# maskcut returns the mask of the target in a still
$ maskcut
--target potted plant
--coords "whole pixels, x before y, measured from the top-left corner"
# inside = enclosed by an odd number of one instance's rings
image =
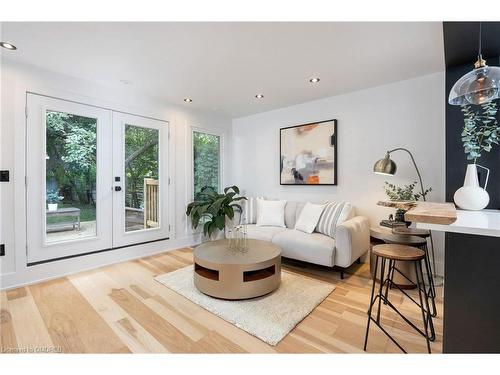
[[[46,198],[48,206],[48,210],[51,211],[57,211],[58,207],[58,203],[64,199],[64,197],[59,195],[57,191],[55,190],[48,190],[46,194]]]
[[[455,203],[461,208],[471,210],[480,210],[486,207],[489,202],[489,196],[486,190],[489,174],[489,169],[478,164],[477,161],[481,156],[482,152],[490,152],[493,146],[499,144],[500,130],[496,116],[498,110],[496,102],[491,101],[480,105],[480,106],[464,105],[461,110],[464,116],[464,126],[461,135],[461,139],[463,143],[464,151],[467,155],[467,160],[474,161],[468,164],[463,187],[459,188],[455,193],[454,198]],[[479,186],[477,167],[484,168],[487,172],[487,176],[483,187]]]
[[[242,213],[242,207],[237,203],[243,200],[247,200],[247,198],[239,195],[240,191],[237,186],[225,187],[224,193],[219,193],[210,187],[205,187],[201,189],[200,193],[196,194],[194,201],[187,205],[186,215],[190,217],[192,226],[195,230],[201,224],[203,224],[203,232],[204,236],[210,239],[216,231],[224,231],[226,224],[226,217],[233,220],[235,209]]]
[[[425,197],[428,193],[432,191],[432,187],[420,193],[413,192],[417,184],[417,181],[414,181],[413,183],[399,187],[386,181],[384,184],[384,189],[386,194],[391,201],[407,202],[409,203],[417,201],[421,198]],[[405,222],[404,217],[406,210],[399,208],[396,210],[395,221],[401,222]]]

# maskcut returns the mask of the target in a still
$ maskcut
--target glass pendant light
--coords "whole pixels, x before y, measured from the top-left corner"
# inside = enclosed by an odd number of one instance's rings
[[[500,67],[491,67],[486,65],[486,61],[482,58],[481,43],[481,32],[482,26],[480,21],[479,26],[479,46],[478,59],[474,65],[475,69],[461,77],[454,85],[450,92],[448,102],[452,105],[462,105],[473,104],[478,105],[500,98]]]

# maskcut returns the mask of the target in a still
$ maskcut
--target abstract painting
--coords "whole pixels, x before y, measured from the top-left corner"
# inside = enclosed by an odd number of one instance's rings
[[[280,129],[280,185],[337,185],[337,120],[329,120],[320,122],[288,127]]]

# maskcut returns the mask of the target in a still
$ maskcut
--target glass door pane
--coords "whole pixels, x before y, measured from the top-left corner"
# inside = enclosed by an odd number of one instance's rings
[[[167,205],[168,199],[168,123],[161,121],[123,113],[113,112],[113,154],[114,176],[113,201],[113,246],[117,247],[169,238],[169,231]]]
[[[159,172],[158,168],[159,162],[158,155],[159,145],[159,130],[127,124],[125,126],[125,200],[125,231],[128,232],[158,227],[159,215]]]
[[[46,158],[45,162],[46,174],[46,199],[47,205],[45,213],[46,221],[46,243],[52,243],[96,236],[96,207],[98,203],[96,199],[97,143],[97,119],[58,111],[49,110],[45,111],[46,132]]]

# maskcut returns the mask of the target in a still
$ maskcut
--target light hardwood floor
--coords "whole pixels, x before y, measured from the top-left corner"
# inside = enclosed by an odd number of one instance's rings
[[[192,249],[180,249],[175,251],[109,266],[71,276],[12,290],[0,292],[1,314],[1,352],[7,352],[11,348],[32,349],[54,347],[56,351],[76,353],[247,353],[362,353],[371,282],[367,264],[353,265],[343,281],[338,273],[323,267],[288,261],[283,264],[283,270],[335,284],[336,290],[325,300],[275,347],[269,345],[228,323],[153,280],[153,276],[171,271],[192,264]],[[382,321],[390,332],[410,353],[426,353],[425,340],[387,308],[382,313]],[[399,349],[372,323],[368,346],[368,353],[400,353]],[[390,298],[411,320],[421,325],[420,310],[394,290]],[[433,353],[442,352],[442,299],[438,299],[438,316],[435,320],[437,339],[431,344]],[[439,298],[443,290],[437,289]]]

